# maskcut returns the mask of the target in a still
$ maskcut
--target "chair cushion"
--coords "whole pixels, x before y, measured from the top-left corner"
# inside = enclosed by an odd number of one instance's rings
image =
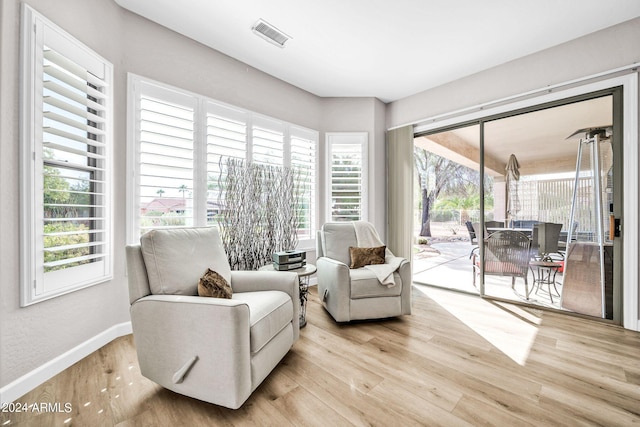
[[[200,278],[209,268],[219,273],[227,282],[231,283],[231,272],[228,262],[218,231],[216,227],[200,227],[198,228],[183,228],[152,230],[140,237],[141,249],[148,276],[150,289],[153,294],[197,295],[197,287]]]
[[[490,273],[513,274],[522,274],[526,272],[527,266],[523,266],[516,264],[512,262],[504,261],[487,261],[485,264],[485,273]]]
[[[354,225],[351,222],[336,222],[324,224],[322,228],[323,232],[323,250],[324,256],[341,262],[347,265],[350,265],[350,260],[349,247],[358,247],[357,242]]]
[[[349,247],[350,259],[351,259],[350,266],[351,269],[355,269],[363,267],[367,265],[381,264],[385,264],[385,254],[386,246],[380,246],[378,247],[364,248]]]
[[[394,272],[395,286],[389,287],[382,285],[373,272],[365,268],[360,268],[351,270],[350,271],[351,284],[350,295],[352,299],[377,297],[394,296],[400,296],[402,289],[402,281],[398,272]]]
[[[280,291],[257,291],[255,292],[248,292],[234,293],[232,299],[244,302],[249,306],[250,314],[250,350],[252,354],[257,353],[261,349],[274,337],[289,324],[293,321],[293,304],[290,296],[284,292]]]
[[[198,296],[220,298],[231,299],[233,292],[231,287],[227,281],[218,273],[208,268],[207,271],[200,279],[197,287]]]

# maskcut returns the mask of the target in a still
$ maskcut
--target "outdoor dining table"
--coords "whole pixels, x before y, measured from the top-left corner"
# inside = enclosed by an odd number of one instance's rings
[[[509,230],[522,232],[523,233],[529,236],[531,236],[533,229],[531,228],[521,228],[515,227],[517,228],[501,227],[487,227],[487,232],[490,234],[494,232],[501,231]]]

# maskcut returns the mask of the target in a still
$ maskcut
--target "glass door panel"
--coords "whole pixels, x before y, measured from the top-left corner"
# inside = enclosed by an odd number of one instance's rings
[[[520,301],[605,318],[612,318],[613,272],[614,249],[609,234],[609,213],[614,211],[614,160],[613,95],[607,95],[484,122],[484,179],[493,182],[493,192],[485,195],[485,220],[490,216],[504,224],[485,222],[488,236],[484,248],[483,283],[486,296]],[[522,256],[522,245],[529,245],[527,258]]]
[[[477,294],[479,281],[473,282],[476,275],[470,257],[472,249],[477,251],[479,235],[473,227],[480,223],[480,128],[478,124],[446,130],[442,130],[432,134],[419,136],[414,139],[414,172],[416,181],[414,199],[414,242],[413,275],[414,283],[442,287]],[[486,187],[491,188],[490,180],[485,180]]]

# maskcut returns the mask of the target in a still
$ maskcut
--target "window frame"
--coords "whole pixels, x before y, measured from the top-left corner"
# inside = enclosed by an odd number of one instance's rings
[[[21,251],[20,305],[24,307],[81,289],[111,280],[113,276],[113,210],[112,195],[113,155],[113,65],[98,54],[29,6],[23,3],[20,60],[22,66],[20,126],[21,154],[21,193],[20,207],[23,220],[20,225]],[[100,140],[93,144],[83,143],[88,147],[80,153],[91,153],[88,157],[97,161],[95,168],[90,164],[64,166],[64,161],[45,159],[43,155],[45,148],[44,69],[45,45],[57,53],[62,60],[64,73],[74,73],[77,65],[92,76],[86,79],[87,86],[93,86],[91,81],[100,83],[103,97],[101,108],[103,114],[98,122],[92,123],[99,113],[93,114],[92,107],[87,106],[83,114],[91,114],[86,132],[91,135],[101,134]],[[90,230],[101,235],[99,255],[90,258],[100,260],[46,272],[44,223],[45,215],[44,191],[43,182],[46,166],[86,172],[93,168],[91,186],[98,186],[99,190],[90,189],[81,194],[90,194],[90,205],[76,205],[90,210],[94,226]],[[62,120],[77,121],[69,116],[61,115]],[[63,151],[75,150],[64,144]],[[95,246],[84,243],[84,247]],[[73,180],[88,178],[69,178]]]
[[[259,127],[282,133],[284,140],[282,149],[283,163],[285,167],[291,166],[291,135],[304,135],[313,140],[315,145],[314,172],[314,182],[318,182],[319,146],[319,132],[314,130],[254,112],[132,73],[128,73],[127,154],[127,241],[132,244],[139,241],[140,231],[138,220],[140,215],[139,196],[139,181],[138,172],[140,153],[137,133],[140,119],[137,107],[140,91],[152,88],[158,97],[163,92],[177,96],[192,97],[195,105],[194,126],[194,149],[197,154],[194,163],[194,226],[205,226],[209,224],[207,220],[208,167],[209,133],[208,127],[209,119],[212,115],[223,117],[228,120],[243,121],[246,128],[244,147],[245,160],[252,162],[254,158],[254,128]],[[308,238],[298,239],[298,249],[311,249],[315,247],[315,231],[318,227],[318,202],[317,191],[313,191],[312,222]]]
[[[195,140],[200,131],[196,124],[196,117],[199,106],[199,100],[192,94],[164,87],[149,80],[136,80],[129,78],[128,87],[128,129],[129,135],[127,143],[127,175],[128,179],[127,192],[127,216],[126,220],[127,236],[134,236],[141,227],[139,213],[141,208],[139,191],[141,183],[139,168],[141,160],[140,142],[137,138],[141,117],[138,108],[139,92],[144,89],[147,96],[154,97],[163,101],[194,109],[193,153],[194,157],[192,165],[192,171],[196,171],[199,163],[203,157],[196,146]],[[192,216],[193,225],[199,225],[199,218],[198,208],[200,204],[198,197],[194,196],[192,200],[193,218]],[[193,186],[192,190],[196,195],[202,185],[195,172],[192,177]],[[129,244],[139,241],[139,234],[137,239],[129,240]]]
[[[360,145],[362,162],[361,167],[361,203],[360,207],[361,215],[359,220],[368,221],[369,217],[369,186],[368,171],[369,167],[368,156],[368,132],[328,132],[325,134],[326,148],[326,214],[327,221],[334,221],[332,211],[332,180],[333,176],[332,165],[332,161],[333,147],[337,145]]]

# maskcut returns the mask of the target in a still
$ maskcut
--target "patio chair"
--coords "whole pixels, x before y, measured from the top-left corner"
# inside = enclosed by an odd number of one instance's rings
[[[467,230],[469,234],[471,244],[474,245],[478,245],[478,242],[476,234],[473,225],[470,221],[466,221],[465,223]]]
[[[539,255],[541,259],[564,259],[564,256],[559,251],[559,240],[563,224],[553,223],[542,223],[537,226],[538,230],[537,241]]]
[[[480,239],[486,239],[489,235],[487,228],[487,225],[482,226],[482,224],[478,222],[473,222],[473,227],[476,233],[477,238]],[[480,232],[482,229],[482,235]]]
[[[512,277],[512,287],[515,293],[515,279],[520,278],[524,279],[526,300],[529,296],[529,291],[527,278],[529,265],[531,241],[527,235],[519,231],[506,230],[493,233],[484,240],[484,275],[507,276]],[[479,253],[472,254],[473,276],[473,285],[476,286],[476,276],[481,273]]]

